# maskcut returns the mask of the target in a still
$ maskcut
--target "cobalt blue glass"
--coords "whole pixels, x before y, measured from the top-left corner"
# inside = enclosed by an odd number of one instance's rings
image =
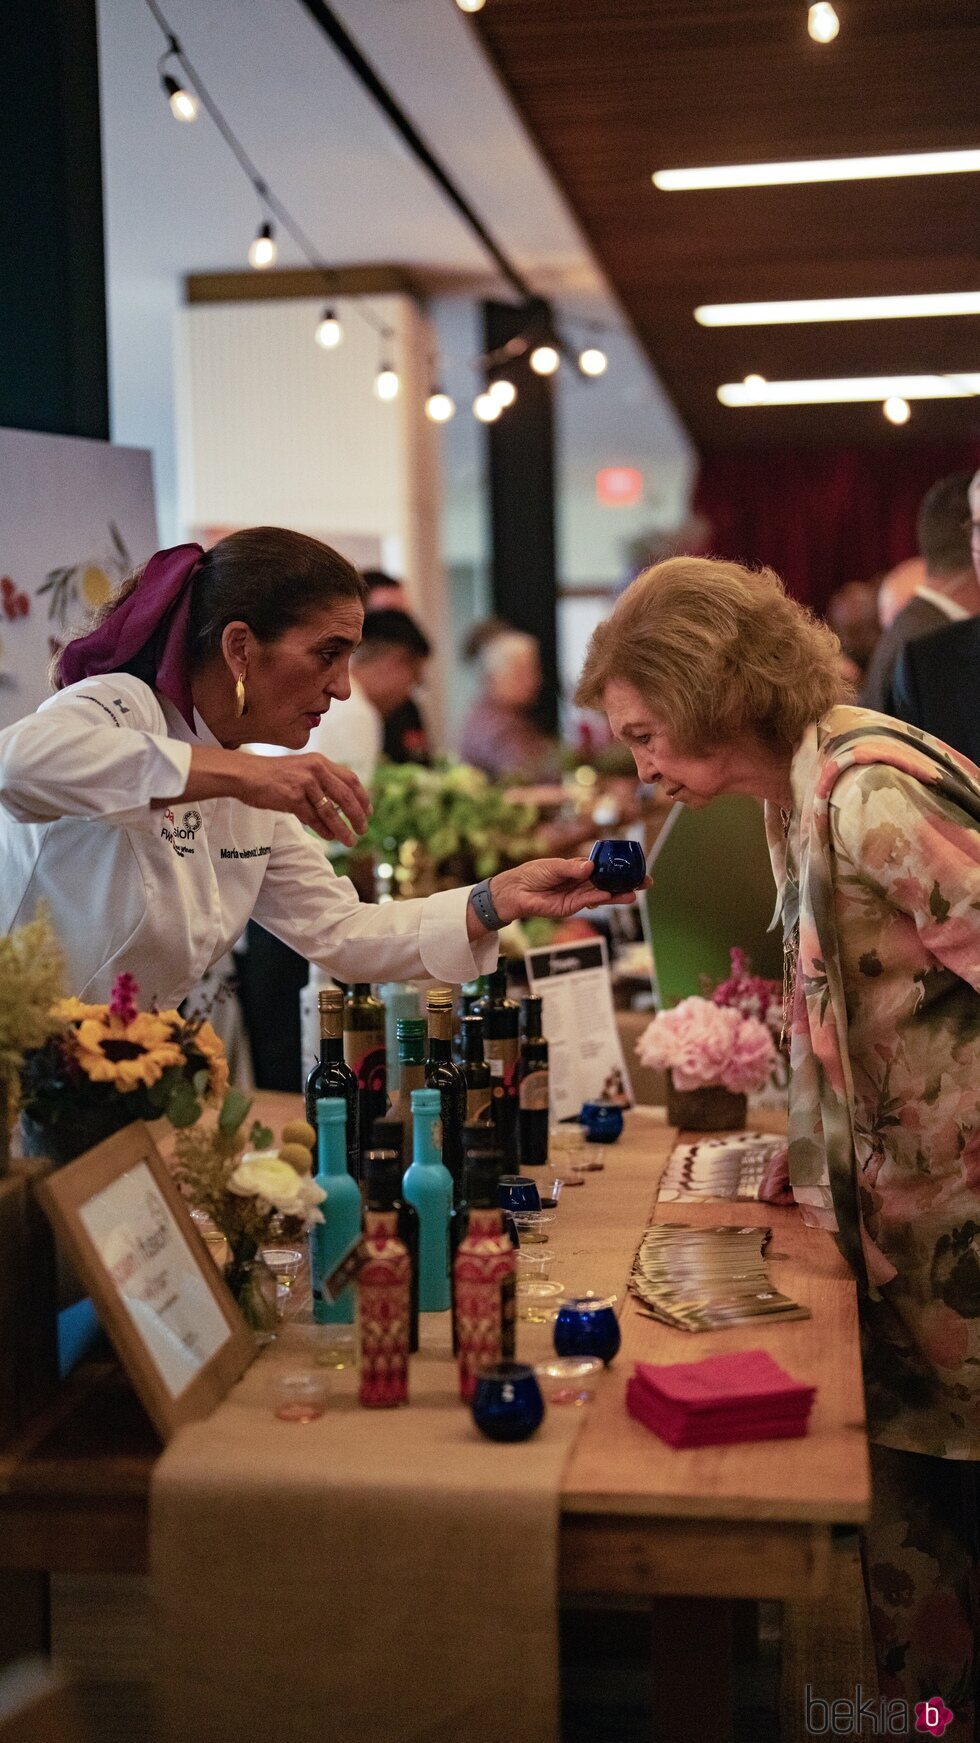
[[[639,888],[644,882],[646,875],[645,855],[641,843],[630,839],[606,839],[595,842],[589,855],[593,865],[592,881],[596,887],[612,895],[617,895]]]
[[[478,1374],[471,1408],[474,1421],[481,1432],[490,1439],[503,1442],[525,1441],[537,1430],[544,1416],[544,1402],[533,1367],[519,1362],[503,1362],[483,1369]]]
[[[513,1213],[536,1212],[542,1208],[539,1190],[536,1182],[530,1178],[512,1175],[501,1175],[498,1180],[498,1206]]]
[[[560,1306],[554,1326],[554,1347],[558,1355],[577,1357],[586,1356],[599,1358],[608,1366],[620,1349],[621,1337],[619,1324],[615,1311],[616,1296],[598,1297],[587,1296],[567,1300]]]
[[[587,1141],[597,1143],[610,1144],[618,1139],[624,1128],[623,1110],[618,1104],[600,1101],[584,1103],[579,1117],[581,1126],[585,1126]]]

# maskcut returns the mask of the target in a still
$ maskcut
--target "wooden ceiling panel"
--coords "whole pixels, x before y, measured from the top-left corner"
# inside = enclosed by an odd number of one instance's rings
[[[774,378],[980,369],[980,322],[977,318],[708,330],[695,324],[692,308],[700,302],[980,289],[980,175],[961,174],[812,186],[676,194],[658,191],[649,177],[658,168],[802,158],[980,147],[980,6],[972,0],[840,0],[841,33],[834,45],[818,46],[806,36],[806,0],[491,0],[473,21],[695,439],[702,446],[748,442],[894,440],[875,407],[726,411],[715,398],[718,383],[755,371]],[[980,434],[978,401],[917,403],[909,432],[945,438]]]

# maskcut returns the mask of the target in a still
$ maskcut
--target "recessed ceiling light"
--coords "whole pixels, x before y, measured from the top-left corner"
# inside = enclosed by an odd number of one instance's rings
[[[693,311],[698,324],[709,327],[724,327],[949,316],[980,314],[980,291],[812,299],[701,305]]]
[[[980,148],[954,151],[717,166],[713,167],[657,170],[652,176],[653,184],[662,191],[683,191],[787,185],[971,172],[980,171]]]
[[[892,397],[907,399],[962,398],[980,394],[980,373],[945,375],[914,375],[786,381],[764,381],[757,377],[751,377],[742,382],[727,383],[717,388],[717,397],[724,406],[732,407],[883,402]]]
[[[886,399],[883,405],[883,414],[888,421],[897,426],[901,426],[908,422],[911,416],[911,408],[907,400],[901,396],[893,395]]]

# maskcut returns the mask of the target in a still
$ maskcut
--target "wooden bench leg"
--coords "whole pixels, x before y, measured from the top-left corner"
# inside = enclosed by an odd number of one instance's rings
[[[651,1613],[652,1699],[653,1743],[690,1743],[693,1737],[700,1743],[731,1743],[733,1735],[733,1677],[732,1672],[733,1602],[720,1599],[667,1598],[656,1601]]]

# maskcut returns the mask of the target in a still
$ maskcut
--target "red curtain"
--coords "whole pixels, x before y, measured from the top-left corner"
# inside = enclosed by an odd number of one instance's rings
[[[772,567],[784,580],[791,594],[820,611],[836,587],[849,580],[873,579],[916,552],[915,523],[918,506],[928,487],[943,475],[980,467],[980,442],[915,448],[899,454],[892,450],[751,449],[709,453],[703,457],[694,506],[712,525],[707,548],[716,556]]]

